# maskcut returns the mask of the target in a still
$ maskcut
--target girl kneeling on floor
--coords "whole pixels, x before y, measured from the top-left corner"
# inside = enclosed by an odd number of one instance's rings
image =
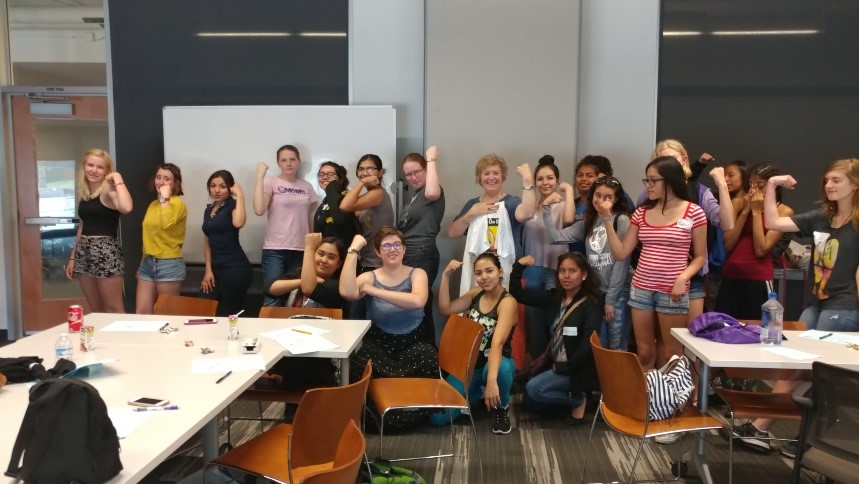
[[[566,406],[571,410],[565,424],[578,425],[585,423],[584,416],[588,394],[600,388],[590,342],[591,335],[599,330],[603,315],[599,276],[582,254],[570,252],[558,256],[557,287],[547,290],[526,289],[521,286],[521,277],[526,267],[535,263],[532,256],[521,257],[513,266],[510,286],[512,295],[522,304],[546,309],[546,326],[551,330],[545,368],[526,383],[523,402],[526,410],[539,411],[553,405]]]
[[[459,313],[484,326],[484,334],[479,347],[478,357],[467,397],[470,402],[478,402],[482,397],[487,409],[494,411],[493,433],[506,435],[511,429],[508,411],[510,392],[515,372],[515,364],[512,358],[512,338],[518,315],[516,300],[501,286],[502,274],[501,262],[494,253],[484,252],[477,257],[473,265],[474,278],[478,285],[451,302],[449,282],[450,275],[462,266],[462,262],[452,259],[443,272],[440,283],[438,303],[440,312],[446,316]],[[445,425],[458,416],[460,411],[450,410],[431,415],[431,424],[436,425]],[[447,380],[461,392],[465,391],[463,383],[451,375]]]

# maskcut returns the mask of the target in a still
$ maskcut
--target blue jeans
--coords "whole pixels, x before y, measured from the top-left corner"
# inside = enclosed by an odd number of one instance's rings
[[[836,309],[824,310],[820,310],[814,305],[805,308],[800,317],[800,321],[806,323],[808,329],[815,329],[823,331],[848,331],[850,332],[859,331],[859,310]]]
[[[499,388],[500,400],[500,407],[506,407],[509,405],[510,393],[516,368],[514,360],[509,357],[502,357],[499,367],[496,379]],[[475,369],[467,398],[469,403],[473,404],[479,401],[483,396],[488,374],[488,363],[481,368]],[[443,412],[436,413],[430,416],[430,424],[438,426],[443,426],[449,424],[452,419],[456,419],[462,412],[456,409],[451,409]],[[465,390],[462,382],[452,375],[448,375],[446,380],[462,394]]]
[[[294,250],[262,249],[261,264],[263,276],[263,288],[266,290],[273,281],[282,277],[285,273],[296,269],[300,270],[303,260],[303,251]],[[282,299],[273,297],[266,293],[264,296],[263,306],[277,306],[281,304]],[[300,272],[298,272],[295,277],[300,279]]]
[[[612,321],[604,320],[601,328],[600,335],[602,344],[607,346],[609,349],[626,351],[628,344],[628,339],[630,327],[628,319],[626,316],[629,294],[625,291],[621,291],[613,305],[615,312],[615,317]]]
[[[531,411],[539,411],[552,406],[563,406],[571,409],[580,406],[582,401],[581,395],[577,395],[573,398],[570,394],[570,377],[566,375],[556,373],[552,368],[531,378],[527,383],[525,387],[525,394],[523,398],[523,405],[526,410]]]
[[[525,328],[526,350],[533,357],[537,357],[543,353],[549,342],[549,326],[552,322],[546,320],[546,312],[542,309],[529,306],[525,306],[524,312],[525,318]],[[556,287],[556,280],[555,271],[547,267],[537,266],[527,266],[523,272],[524,284],[525,289],[535,289],[546,290]]]

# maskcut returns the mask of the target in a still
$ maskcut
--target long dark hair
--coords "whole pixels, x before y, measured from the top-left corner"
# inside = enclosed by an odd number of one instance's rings
[[[661,156],[648,163],[645,169],[645,177],[647,172],[651,167],[655,167],[658,173],[663,179],[662,181],[666,189],[662,201],[664,213],[667,196],[669,189],[675,197],[687,201],[691,201],[688,192],[686,178],[682,165],[672,156]],[[656,206],[661,200],[648,199],[640,205],[646,209],[650,209]]]
[[[588,262],[586,256],[578,252],[567,252],[558,256],[557,266],[559,269],[563,261],[572,260],[580,270],[586,274],[585,278],[582,282],[578,294],[585,296],[590,296],[596,301],[600,301],[603,295],[600,289],[599,279],[599,275],[593,267]],[[563,299],[564,292],[561,286],[557,270],[556,273],[556,286],[558,289],[557,293],[559,300]]]
[[[763,162],[755,165],[749,169],[749,178],[753,175],[758,177],[765,181],[769,180],[771,177],[781,175],[781,172],[775,164],[768,162]],[[775,190],[776,200],[779,204],[782,202],[782,186],[777,186]]]
[[[333,168],[336,174],[342,189],[348,188],[349,182],[348,177],[348,173],[345,167],[335,162],[331,161],[325,161],[320,165],[320,169],[325,166],[329,166]]]
[[[741,187],[744,192],[748,192],[750,187],[749,184],[750,173],[747,167],[746,161],[741,160],[735,160],[728,163],[725,167],[726,169],[731,166],[736,167],[740,173],[741,179]],[[718,191],[714,191],[714,196],[718,195]]]
[[[588,204],[585,211],[584,218],[585,228],[584,232],[585,236],[591,233],[598,215],[593,203],[595,190],[600,186],[604,185],[614,191],[615,200],[612,209],[612,214],[620,214],[629,215],[631,209],[628,205],[626,194],[620,181],[612,176],[598,178],[594,183],[591,188],[588,195]]]

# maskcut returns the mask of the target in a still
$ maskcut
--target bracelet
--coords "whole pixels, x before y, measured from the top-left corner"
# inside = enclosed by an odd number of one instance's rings
[[[125,185],[125,183],[123,182],[119,182],[121,183],[116,183],[115,186],[116,187],[123,185]]]
[[[533,185],[523,186],[523,190],[532,190],[534,189],[534,185],[532,184]]]
[[[430,159],[425,160],[428,162],[436,162],[436,158],[432,158]]]
[[[613,218],[611,217],[604,218],[600,217],[601,221],[605,223],[611,223],[613,220]]]

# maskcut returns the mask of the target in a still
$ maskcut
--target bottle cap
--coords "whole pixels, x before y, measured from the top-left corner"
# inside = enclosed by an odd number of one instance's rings
[[[773,292],[772,292],[770,293],[769,294],[769,298],[772,299],[777,299],[777,293]]]

